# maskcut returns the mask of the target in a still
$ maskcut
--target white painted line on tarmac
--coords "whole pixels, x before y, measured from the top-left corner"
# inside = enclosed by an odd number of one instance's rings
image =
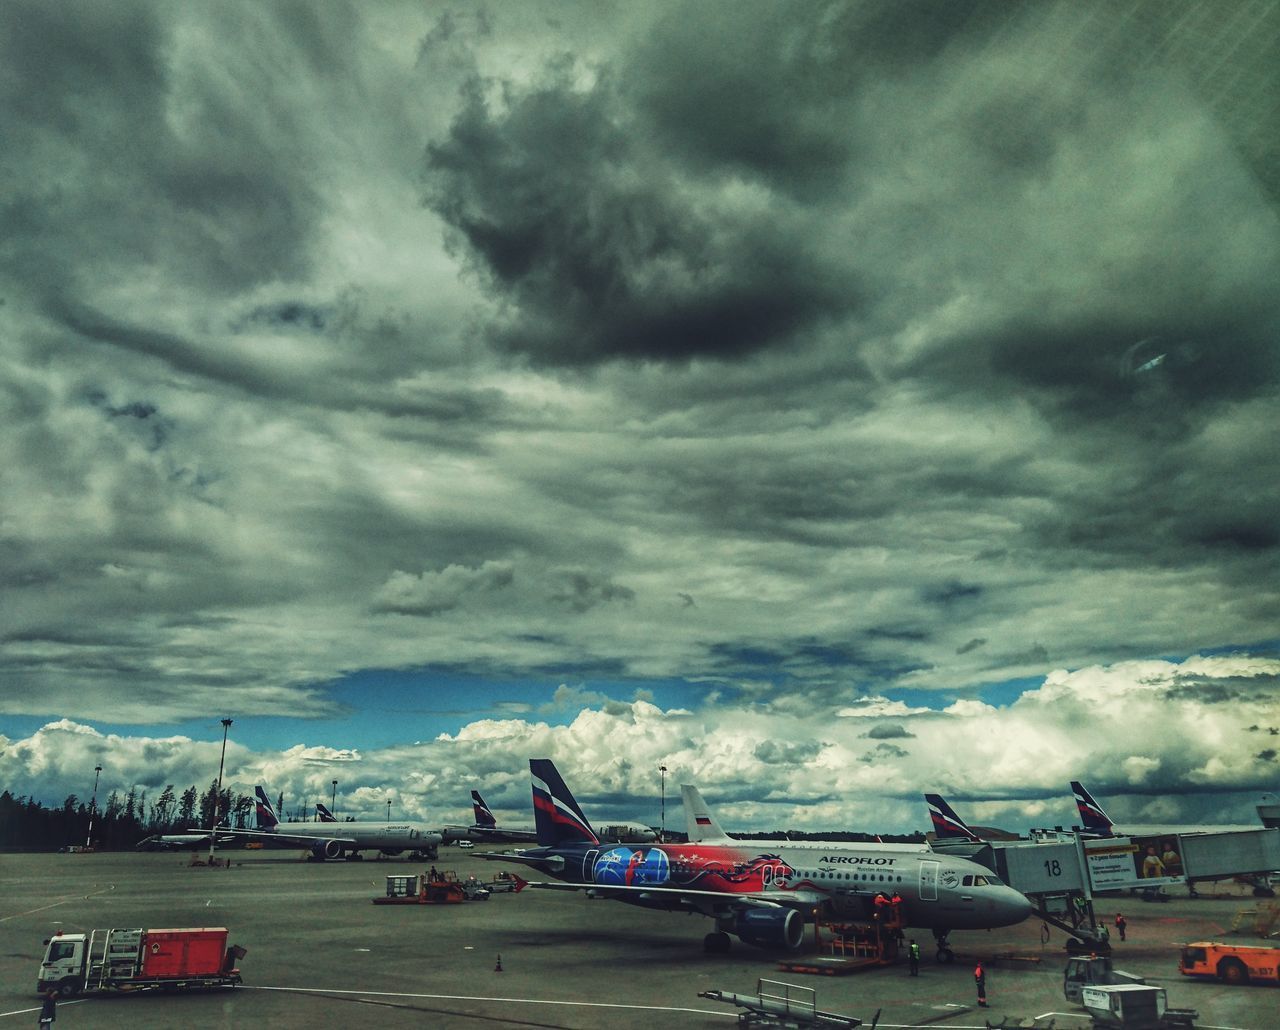
[[[5,1012],[0,1012],[0,1018],[4,1018],[19,1015],[28,1015],[32,1013],[38,1013],[41,1009],[43,1005],[38,1005],[33,1007]],[[58,1001],[58,1008],[71,1005],[80,1004],[90,999],[84,998],[74,1000]]]
[[[1060,1016],[1067,1017],[1071,1017],[1091,1021],[1091,1017],[1086,1014],[1077,1012],[1072,1012],[1071,1013],[1050,1011],[1034,1017],[1037,1021],[1049,1017],[1056,1017]]]
[[[412,998],[428,1000],[490,1002],[536,1005],[551,1005],[648,1011],[653,1012],[675,1012],[725,1016],[735,1018],[737,1013],[686,1007],[642,1005],[632,1004],[509,997],[375,991],[344,990],[321,987],[272,987],[256,985],[240,985],[237,990],[254,990],[305,993],[317,995],[341,995],[377,998]]]
[[[83,895],[73,895],[56,902],[21,912],[14,913],[0,918],[0,922],[57,907],[75,900],[81,900],[113,890],[116,886],[112,884],[100,890]]]

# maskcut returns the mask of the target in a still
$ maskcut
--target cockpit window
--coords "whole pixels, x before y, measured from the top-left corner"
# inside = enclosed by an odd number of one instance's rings
[[[962,880],[962,886],[969,887],[973,886],[974,882],[974,875],[965,875]]]
[[[989,881],[983,876],[979,875],[974,877],[974,886],[983,886],[987,885]]]

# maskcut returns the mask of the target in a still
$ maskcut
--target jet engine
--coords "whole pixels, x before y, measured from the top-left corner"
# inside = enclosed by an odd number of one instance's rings
[[[317,860],[334,859],[342,858],[344,848],[341,842],[331,839],[318,841],[311,848],[312,854]]]
[[[742,941],[758,947],[794,951],[802,946],[805,925],[802,915],[795,909],[762,909],[754,908],[745,910],[738,915],[735,923],[734,932]]]

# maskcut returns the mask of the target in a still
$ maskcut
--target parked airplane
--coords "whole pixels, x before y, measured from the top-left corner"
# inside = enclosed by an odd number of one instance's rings
[[[716,919],[716,929],[703,942],[708,952],[728,951],[730,933],[755,946],[796,950],[802,945],[806,921],[818,915],[872,919],[877,894],[899,894],[905,924],[934,931],[940,961],[953,958],[947,936],[954,929],[978,929],[1017,924],[1031,914],[1031,903],[983,867],[965,859],[941,855],[919,845],[734,840],[726,836],[694,786],[682,787],[691,839],[686,843],[635,848],[603,845],[550,759],[530,760],[539,847],[509,855],[493,854],[480,857],[520,862],[538,868],[562,881],[529,884],[544,889],[582,890],[592,897],[612,898],[643,907],[701,913]]]
[[[1071,786],[1084,832],[1099,836],[1145,836],[1165,834],[1252,831],[1262,828],[1262,824],[1206,824],[1198,825],[1184,824],[1180,825],[1160,824],[1126,824],[1119,826],[1110,819],[1100,805],[1080,781],[1071,781]]]
[[[517,842],[537,842],[537,833],[535,829],[499,827],[496,818],[477,790],[472,790],[471,794],[473,806],[474,824],[466,829],[467,838],[490,843]]]
[[[339,821],[328,808],[321,802],[317,802],[315,806],[319,822],[326,823],[335,823]]]
[[[984,841],[964,822],[941,795],[927,792],[924,796],[927,804],[936,839],[940,842],[963,842],[980,844]]]
[[[138,842],[136,850],[146,851],[163,850],[198,849],[210,844],[210,831],[179,834],[160,834],[149,836]],[[222,845],[235,841],[234,835],[218,833],[215,844]]]
[[[472,790],[471,793],[475,823],[466,829],[466,834],[470,839],[486,843],[519,842],[538,842],[537,828],[513,828],[498,825],[496,818],[477,790]],[[656,840],[658,832],[642,824],[623,822],[603,826],[597,831],[599,839],[606,842],[641,843]],[[446,827],[446,835],[459,829],[455,827]]]
[[[410,860],[435,860],[438,856],[437,850],[442,838],[440,832],[409,822],[281,823],[262,786],[256,786],[258,830],[233,830],[233,835],[267,839],[288,844],[300,844],[309,849],[314,860],[346,858],[360,859],[364,850],[375,850],[384,855],[394,856],[408,851]]]

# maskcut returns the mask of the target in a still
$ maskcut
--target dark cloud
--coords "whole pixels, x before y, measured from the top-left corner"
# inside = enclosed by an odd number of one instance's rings
[[[583,613],[595,607],[613,602],[632,602],[635,598],[635,592],[626,586],[614,582],[607,576],[580,570],[565,572],[559,577],[563,585],[549,596],[551,600],[577,613]]]
[[[500,296],[514,305],[514,317],[496,333],[501,345],[543,362],[584,364],[616,358],[685,360],[696,357],[734,357],[786,340],[855,307],[859,288],[855,279],[824,266],[805,225],[791,225],[776,206],[733,196],[718,175],[691,183],[673,154],[655,149],[619,101],[627,87],[605,74],[588,90],[577,86],[571,69],[562,69],[531,88],[508,87],[499,110],[475,90],[445,139],[428,148],[428,203],[456,232],[459,246]]]
[[[863,735],[867,738],[881,740],[907,738],[912,738],[916,736],[899,723],[879,723]]]

